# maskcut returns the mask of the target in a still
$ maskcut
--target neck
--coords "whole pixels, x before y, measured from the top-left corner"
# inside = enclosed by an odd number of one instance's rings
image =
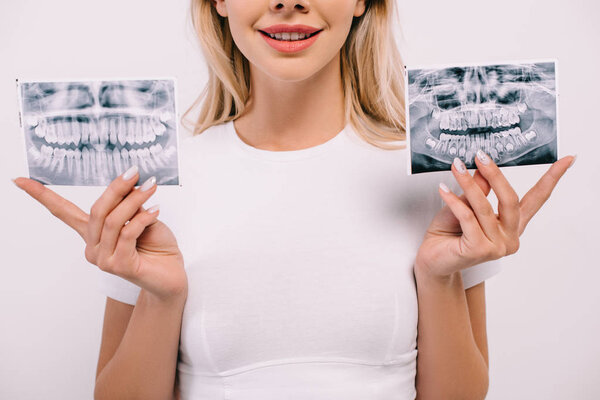
[[[334,137],[345,126],[343,90],[340,68],[339,52],[325,67],[306,80],[292,82],[276,80],[251,65],[251,86],[250,99],[244,112],[235,122],[236,130],[243,141],[256,148],[277,151],[296,150],[315,146],[325,142]]]

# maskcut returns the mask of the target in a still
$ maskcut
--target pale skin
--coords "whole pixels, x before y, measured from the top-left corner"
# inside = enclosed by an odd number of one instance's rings
[[[555,162],[521,200],[493,161],[485,165],[478,159],[475,174],[460,174],[453,165],[452,172],[464,192],[461,196],[440,189],[439,194],[447,204],[434,218],[420,247],[414,266],[419,305],[417,384],[418,399],[484,399],[488,386],[488,360],[484,282],[464,291],[460,275],[461,269],[513,253],[519,248],[519,238],[527,224],[544,203],[574,158],[567,156]],[[78,233],[86,243],[85,257],[102,270],[130,280],[142,288],[136,307],[107,298],[95,393],[95,399],[156,399],[177,398],[176,363],[182,313],[187,296],[187,282],[182,257],[173,234],[157,217],[159,212],[141,208],[156,190],[155,184],[145,191],[133,187],[139,176],[136,172],[130,179],[116,178],[87,213],[38,182],[25,178],[16,178],[15,183]],[[251,96],[247,109],[233,124],[241,139],[255,148],[274,151],[303,149],[321,144],[335,136],[344,126],[343,96],[339,64],[339,51],[345,40],[353,17],[360,17],[365,11],[365,1],[355,0],[270,1],[266,0],[211,0],[218,13],[229,20],[235,42],[250,62]],[[280,23],[303,24],[325,29],[312,47],[293,55],[280,53],[265,44],[257,29]],[[486,197],[493,189],[499,201],[496,215]]]

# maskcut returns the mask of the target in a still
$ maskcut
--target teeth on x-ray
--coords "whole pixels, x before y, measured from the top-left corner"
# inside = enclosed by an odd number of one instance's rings
[[[106,185],[133,165],[138,165],[140,172],[140,182],[155,175],[159,184],[178,184],[176,119],[174,97],[174,82],[170,80],[148,81],[74,82],[29,82],[21,84],[23,126],[26,137],[30,176],[46,184],[79,185]]]
[[[491,156],[498,165],[513,165],[551,162],[556,160],[556,114],[555,67],[553,62],[548,63],[496,65],[408,71],[409,83],[408,87],[412,169],[416,172],[448,169],[455,157],[462,159],[468,167],[473,167],[476,151],[481,149]]]

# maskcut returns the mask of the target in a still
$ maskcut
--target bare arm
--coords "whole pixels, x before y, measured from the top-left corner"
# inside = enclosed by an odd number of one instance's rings
[[[435,279],[414,269],[417,280],[418,298],[419,307],[417,376],[416,383],[418,400],[440,399],[451,400],[481,400],[485,398],[488,388],[488,373],[487,362],[479,348],[472,328],[467,300],[460,272],[455,273],[447,280]],[[477,333],[481,340],[480,328]]]
[[[107,303],[107,315],[110,319],[105,321],[94,396],[95,400],[142,399],[146,400],[159,399],[175,399],[175,380],[180,331],[185,295],[167,301],[158,299],[142,289],[135,308],[109,299]],[[127,325],[119,344],[119,337],[123,329],[124,321]],[[131,317],[127,322],[128,308],[132,308]],[[108,331],[112,325],[115,331]]]
[[[480,283],[465,290],[471,324],[474,337],[478,347],[489,369],[488,346],[486,322],[485,281]]]

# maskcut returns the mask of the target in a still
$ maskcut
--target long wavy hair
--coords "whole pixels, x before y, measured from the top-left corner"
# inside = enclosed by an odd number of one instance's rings
[[[367,0],[365,12],[359,17],[354,17],[349,34],[341,50],[340,65],[345,103],[345,117],[360,137],[372,145],[385,149],[397,149],[406,147],[406,124],[404,66],[391,29],[395,10],[393,0]],[[192,0],[190,9],[193,26],[199,40],[204,57],[208,65],[208,81],[200,96],[183,115],[182,123],[195,134],[199,134],[209,127],[236,119],[244,111],[250,92],[250,75],[249,62],[234,43],[227,19],[219,16],[210,0]],[[189,121],[188,116],[200,105],[199,114],[195,121]],[[400,141],[400,145],[389,144]]]

